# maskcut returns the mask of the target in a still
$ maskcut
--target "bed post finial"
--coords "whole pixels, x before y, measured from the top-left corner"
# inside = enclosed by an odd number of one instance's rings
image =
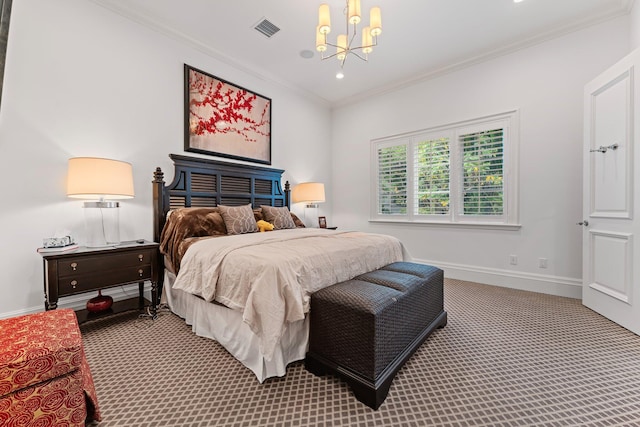
[[[163,177],[164,179],[164,174],[161,169],[160,167],[157,167],[154,173],[154,179],[153,183],[164,183]]]

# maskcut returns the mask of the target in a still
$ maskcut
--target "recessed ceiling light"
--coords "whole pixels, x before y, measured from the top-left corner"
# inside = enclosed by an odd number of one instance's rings
[[[339,79],[343,79],[344,77],[344,73],[342,71],[338,71],[336,75],[336,78]]]
[[[303,50],[300,52],[300,56],[303,58],[308,59],[313,58],[314,54],[314,52],[309,50]]]
[[[523,1],[524,0],[513,0],[515,4],[516,3],[519,3]]]

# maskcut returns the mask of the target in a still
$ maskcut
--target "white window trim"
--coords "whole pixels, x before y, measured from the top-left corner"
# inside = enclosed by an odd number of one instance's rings
[[[520,228],[519,217],[519,110],[515,109],[505,112],[447,124],[411,132],[371,140],[371,164],[370,217],[369,222],[378,223],[413,224],[427,226],[452,226],[489,229],[516,230]],[[451,168],[460,166],[458,136],[478,130],[487,130],[493,124],[505,130],[505,141],[503,153],[504,198],[505,196],[504,213],[499,217],[461,215],[457,210],[457,206],[446,215],[418,215],[414,213],[414,192],[413,188],[414,166],[411,160],[407,166],[408,186],[406,214],[378,214],[378,168],[377,149],[383,146],[397,145],[398,140],[405,141],[408,151],[412,149],[417,139],[424,138],[426,133],[430,137],[446,134],[451,137],[450,144]],[[450,176],[450,195],[452,200],[458,200],[459,182],[454,182],[462,175],[458,174]]]

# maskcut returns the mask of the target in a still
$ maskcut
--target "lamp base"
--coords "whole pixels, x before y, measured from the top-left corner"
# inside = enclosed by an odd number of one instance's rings
[[[103,247],[117,245],[120,243],[119,227],[119,202],[107,201],[98,201],[96,202],[85,202],[84,207],[86,242],[86,247]]]
[[[86,306],[87,311],[92,313],[96,313],[108,310],[112,306],[113,302],[113,298],[110,296],[101,294],[101,290],[98,291],[98,296],[94,297],[87,301]]]

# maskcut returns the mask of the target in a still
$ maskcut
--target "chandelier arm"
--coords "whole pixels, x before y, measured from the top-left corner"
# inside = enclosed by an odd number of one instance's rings
[[[336,57],[338,53],[337,52],[328,56],[324,56],[324,53],[321,54],[321,59],[324,60]]]
[[[366,62],[368,62],[368,55],[367,57],[366,53],[364,57],[362,56],[358,53],[354,51],[349,52],[353,54],[353,55]]]
[[[349,40],[347,46],[349,50],[350,48],[350,47],[354,40],[357,35],[357,24],[354,23],[353,26],[353,34]],[[347,36],[348,38],[349,36],[349,31],[347,30]],[[350,28],[347,25],[347,29]]]

